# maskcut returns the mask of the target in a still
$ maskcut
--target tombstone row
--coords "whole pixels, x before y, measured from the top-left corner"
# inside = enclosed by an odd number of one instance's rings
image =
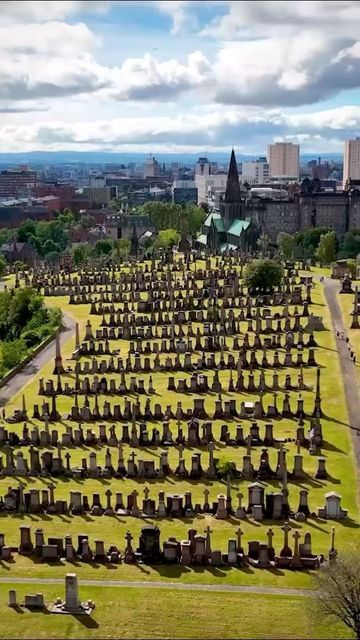
[[[46,562],[59,561],[93,563],[134,564],[139,562],[151,565],[159,564],[206,565],[252,566],[261,569],[279,568],[290,569],[317,569],[324,561],[324,556],[313,554],[311,535],[308,531],[304,535],[303,542],[300,542],[301,535],[297,529],[292,535],[293,542],[291,545],[289,538],[292,527],[287,521],[282,528],[283,536],[283,545],[277,554],[274,548],[273,541],[275,534],[271,528],[266,532],[267,542],[263,544],[257,540],[249,540],[246,553],[242,541],[244,533],[240,527],[236,531],[234,537],[228,540],[225,553],[212,544],[210,525],[205,528],[204,535],[198,534],[197,529],[188,529],[187,538],[179,541],[173,535],[161,545],[160,540],[160,529],[154,525],[143,526],[140,532],[138,546],[134,548],[132,534],[127,530],[125,537],[125,545],[122,550],[115,544],[106,548],[103,539],[94,540],[94,546],[90,546],[88,534],[78,534],[76,543],[71,536],[59,537],[49,537],[46,543],[43,529],[37,528],[33,540],[30,526],[20,526],[20,543],[17,551],[22,555],[38,557]],[[8,560],[12,557],[4,543],[4,536],[0,536],[0,558]],[[334,545],[335,533],[333,528],[328,560],[332,561],[336,558],[337,552]],[[75,606],[75,598],[71,605]]]
[[[210,490],[204,489],[204,503],[193,503],[191,491],[186,491],[184,495],[174,494],[165,495],[164,491],[158,492],[158,500],[149,497],[150,492],[148,487],[144,487],[144,498],[140,507],[138,503],[139,493],[134,489],[124,500],[122,492],[116,492],[114,502],[112,498],[112,492],[108,489],[105,493],[104,504],[99,493],[93,493],[91,499],[79,491],[70,491],[68,501],[55,499],[55,486],[50,484],[47,489],[31,489],[25,493],[23,484],[15,488],[9,487],[7,493],[0,498],[0,511],[23,514],[27,513],[68,514],[75,516],[88,513],[94,516],[119,516],[171,518],[193,518],[199,514],[209,514],[220,520],[226,520],[232,517],[257,521],[270,520],[282,520],[292,517],[299,521],[304,521],[312,515],[308,503],[308,490],[300,489],[297,509],[291,509],[288,498],[287,472],[285,467],[281,490],[266,492],[266,485],[257,481],[248,486],[248,506],[243,505],[243,493],[236,493],[237,505],[233,504],[230,481],[228,478],[226,494],[218,494],[216,501],[209,502]],[[341,520],[347,517],[348,511],[341,506],[341,496],[334,492],[328,492],[325,496],[325,506],[318,508],[317,516],[322,519],[332,519]]]

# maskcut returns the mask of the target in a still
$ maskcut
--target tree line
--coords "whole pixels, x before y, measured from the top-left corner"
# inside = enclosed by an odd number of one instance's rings
[[[32,288],[25,288],[8,290],[0,293],[0,378],[8,371],[17,365],[39,344],[59,326],[61,318],[61,309],[49,309],[45,306],[43,297]]]

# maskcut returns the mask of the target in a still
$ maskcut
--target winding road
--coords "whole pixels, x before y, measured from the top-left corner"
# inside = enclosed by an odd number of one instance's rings
[[[3,406],[27,384],[41,369],[45,365],[55,356],[55,338],[47,345],[11,379],[0,390],[0,406]],[[62,321],[64,328],[60,334],[60,343],[62,347],[71,337],[75,336],[75,329],[76,323],[73,317],[63,312]]]

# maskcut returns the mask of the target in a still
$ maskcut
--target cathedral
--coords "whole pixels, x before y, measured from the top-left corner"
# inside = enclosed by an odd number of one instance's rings
[[[196,242],[199,247],[206,248],[216,251],[236,250],[237,249],[248,251],[254,249],[260,234],[258,228],[250,218],[245,218],[245,199],[241,197],[241,193],[237,165],[234,150],[232,150],[230,160],[225,193],[220,202],[220,212],[211,212],[207,217],[203,225],[201,234],[197,237]]]

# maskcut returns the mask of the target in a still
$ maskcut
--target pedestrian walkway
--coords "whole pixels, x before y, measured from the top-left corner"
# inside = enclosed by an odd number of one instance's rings
[[[360,469],[360,397],[358,381],[356,369],[354,364],[350,357],[346,340],[342,338],[342,333],[346,339],[347,336],[343,321],[341,309],[337,297],[339,290],[339,283],[329,278],[325,278],[324,283],[325,296],[331,315],[337,350],[338,351],[343,381],[350,427],[353,441],[354,453],[357,463],[358,468]],[[341,334],[337,337],[337,331]]]

